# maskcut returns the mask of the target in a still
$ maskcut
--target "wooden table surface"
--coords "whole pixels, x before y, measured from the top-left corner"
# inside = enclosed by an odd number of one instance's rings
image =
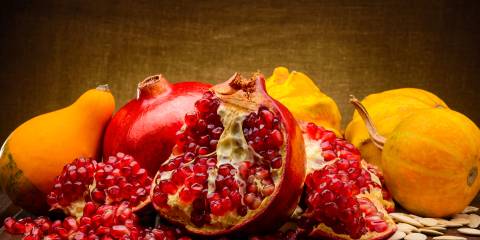
[[[480,77],[480,1],[452,1],[442,0],[420,1],[409,0],[395,1],[307,1],[262,0],[258,1],[117,1],[5,0],[0,6],[0,142],[21,123],[36,115],[66,106],[86,90],[102,83],[110,84],[119,108],[136,94],[136,83],[149,75],[163,72],[172,82],[195,80],[216,83],[225,80],[235,71],[248,72],[260,70],[269,75],[275,66],[283,65],[306,73],[313,78],[322,89],[336,100],[342,112],[344,127],[350,119],[353,109],[348,103],[348,95],[353,94],[361,98],[371,93],[399,87],[418,87],[432,91],[444,99],[450,107],[465,114],[479,125],[480,121],[479,101]],[[5,195],[0,194],[0,218],[19,210],[10,205]]]

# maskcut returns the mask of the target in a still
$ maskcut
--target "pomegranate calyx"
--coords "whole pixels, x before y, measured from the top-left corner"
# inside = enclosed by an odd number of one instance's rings
[[[221,98],[224,104],[229,105],[233,108],[242,109],[247,112],[257,111],[259,104],[263,104],[266,102],[263,95],[266,93],[262,86],[264,85],[264,78],[262,74],[258,73],[253,74],[252,78],[245,78],[236,72],[230,79],[223,83],[216,85],[212,88],[213,92],[220,98]]]
[[[255,87],[257,79],[257,77],[259,77],[262,75],[259,73],[255,73],[252,77],[248,79],[243,77],[242,75],[238,73],[234,73],[227,81],[221,84],[216,85],[214,88],[215,92],[222,95],[230,95],[236,92],[241,90],[246,93],[252,93],[255,91]]]
[[[153,98],[157,96],[163,94],[167,94],[170,90],[171,92],[171,88],[170,84],[167,79],[162,76],[164,75],[159,74],[157,75],[150,76],[146,78],[138,84],[137,95],[137,99],[144,98]]]
[[[383,147],[386,141],[386,138],[378,133],[378,132],[373,121],[369,115],[368,111],[366,109],[360,101],[352,95],[350,97],[350,103],[354,105],[355,108],[363,120],[365,124],[368,131],[370,137],[375,146],[379,148],[379,149],[383,149]]]

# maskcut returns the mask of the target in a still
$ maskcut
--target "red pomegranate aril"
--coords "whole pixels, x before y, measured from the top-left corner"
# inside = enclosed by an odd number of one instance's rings
[[[188,188],[189,187],[185,187],[180,191],[179,196],[182,201],[187,203],[193,201],[193,200],[195,196],[193,194],[195,193]]]
[[[164,180],[160,183],[160,187],[163,193],[164,192],[170,194],[174,194],[176,193],[178,188],[177,187],[175,184],[170,181],[166,180]]]
[[[165,206],[168,200],[168,195],[162,192],[158,192],[158,191],[153,195],[152,202],[158,206]]]
[[[65,229],[72,230],[76,230],[78,228],[76,220],[72,217],[69,217],[65,218],[63,222],[63,226]]]
[[[194,112],[190,112],[185,115],[185,124],[190,127],[195,125],[197,121],[197,114]]]
[[[13,227],[16,221],[12,217],[8,217],[4,219],[4,226],[5,228],[8,232],[12,232],[13,234],[13,230],[14,228]]]
[[[129,235],[130,233],[129,229],[125,226],[123,225],[113,225],[110,232],[113,238],[119,239],[126,235]]]
[[[199,156],[200,155],[204,155],[208,154],[209,150],[207,147],[200,147],[197,152]]]
[[[274,192],[275,188],[275,186],[273,185],[267,185],[263,187],[262,192],[263,196],[269,196]]]
[[[102,191],[95,189],[91,194],[92,199],[96,202],[104,202],[106,197],[105,193]]]
[[[283,145],[283,138],[282,133],[278,130],[276,129],[272,131],[269,136],[269,139],[273,145],[273,146],[278,147],[279,147]]]
[[[271,166],[273,169],[277,169],[281,168],[282,164],[282,158],[280,157],[275,157],[277,158],[273,158],[271,161]]]

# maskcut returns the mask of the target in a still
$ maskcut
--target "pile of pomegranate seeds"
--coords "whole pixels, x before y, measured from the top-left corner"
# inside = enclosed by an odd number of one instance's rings
[[[9,234],[22,235],[24,240],[38,240],[42,239],[49,240],[80,239],[87,239],[91,240],[100,239],[109,239],[156,240],[173,240],[180,239],[187,240],[191,238],[182,235],[181,231],[162,225],[153,229],[144,229],[138,223],[138,218],[128,206],[129,202],[123,202],[117,206],[105,205],[97,207],[93,202],[87,202],[84,209],[83,215],[77,220],[72,217],[67,217],[63,220],[50,221],[49,219],[44,217],[32,218],[28,217],[23,219],[17,220],[10,218],[5,219],[4,223],[5,229]]]
[[[235,160],[234,152],[228,154],[228,160],[216,155],[222,151],[222,146],[217,146],[225,129],[219,114],[220,100],[211,92],[207,92],[195,104],[196,111],[185,115],[185,127],[177,133],[177,144],[174,150],[175,156],[163,163],[155,180],[156,185],[153,190],[152,201],[157,207],[167,209],[171,207],[168,199],[175,199],[175,205],[192,206],[190,217],[193,224],[200,226],[210,222],[211,218],[233,213],[244,217],[249,210],[254,210],[258,208],[264,198],[272,194],[275,190],[275,184],[271,171],[282,166],[281,149],[284,141],[279,120],[272,111],[262,106],[257,112],[252,112],[244,117],[241,122],[230,129],[225,141],[232,141],[227,144],[240,144],[243,139],[248,145],[247,150],[255,153],[248,159]]]
[[[384,214],[377,209],[370,199],[360,194],[367,194],[373,188],[381,189],[381,185],[371,178],[375,175],[367,169],[366,165],[362,165],[361,157],[359,151],[351,144],[342,139],[336,138],[335,134],[313,124],[308,124],[306,130],[308,142],[312,144],[320,144],[321,151],[323,156],[321,167],[312,169],[306,179],[306,202],[307,208],[306,212],[309,217],[301,220],[303,227],[307,228],[322,223],[333,229],[336,233],[349,235],[353,238],[359,238],[366,233],[373,231],[381,233],[387,230],[389,226],[383,218]]]

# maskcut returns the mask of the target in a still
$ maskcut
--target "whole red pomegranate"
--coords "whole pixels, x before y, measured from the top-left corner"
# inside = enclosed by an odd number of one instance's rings
[[[143,168],[147,169],[150,176],[153,176],[158,169],[161,163],[168,158],[175,143],[175,134],[181,127],[185,113],[194,109],[193,102],[200,97],[212,85],[195,82],[184,82],[171,84],[161,75],[156,75],[147,78],[138,84],[138,88],[137,97],[129,102],[118,111],[113,117],[106,130],[103,147],[103,156],[106,158],[113,155],[118,152],[122,152],[133,156],[140,164]]]
[[[393,202],[387,190],[381,187],[383,177],[378,170],[361,159],[360,153],[354,146],[343,139],[337,138],[334,133],[310,122],[305,128],[304,136],[307,160],[307,176],[305,182],[305,196],[301,205],[303,209],[298,225],[311,237],[317,238],[340,239],[385,239],[395,232],[396,228],[395,223],[386,212],[394,209]]]
[[[195,110],[186,114],[183,127],[177,134],[177,140],[171,157],[163,163],[154,179],[151,195],[152,203],[161,216],[177,224],[184,225],[187,230],[193,233],[206,236],[223,235],[237,233],[263,232],[274,229],[287,220],[295,209],[301,195],[305,171],[305,150],[301,131],[291,114],[287,109],[266,94],[263,75],[255,74],[248,79],[236,74],[224,83],[214,86],[195,102]]]

